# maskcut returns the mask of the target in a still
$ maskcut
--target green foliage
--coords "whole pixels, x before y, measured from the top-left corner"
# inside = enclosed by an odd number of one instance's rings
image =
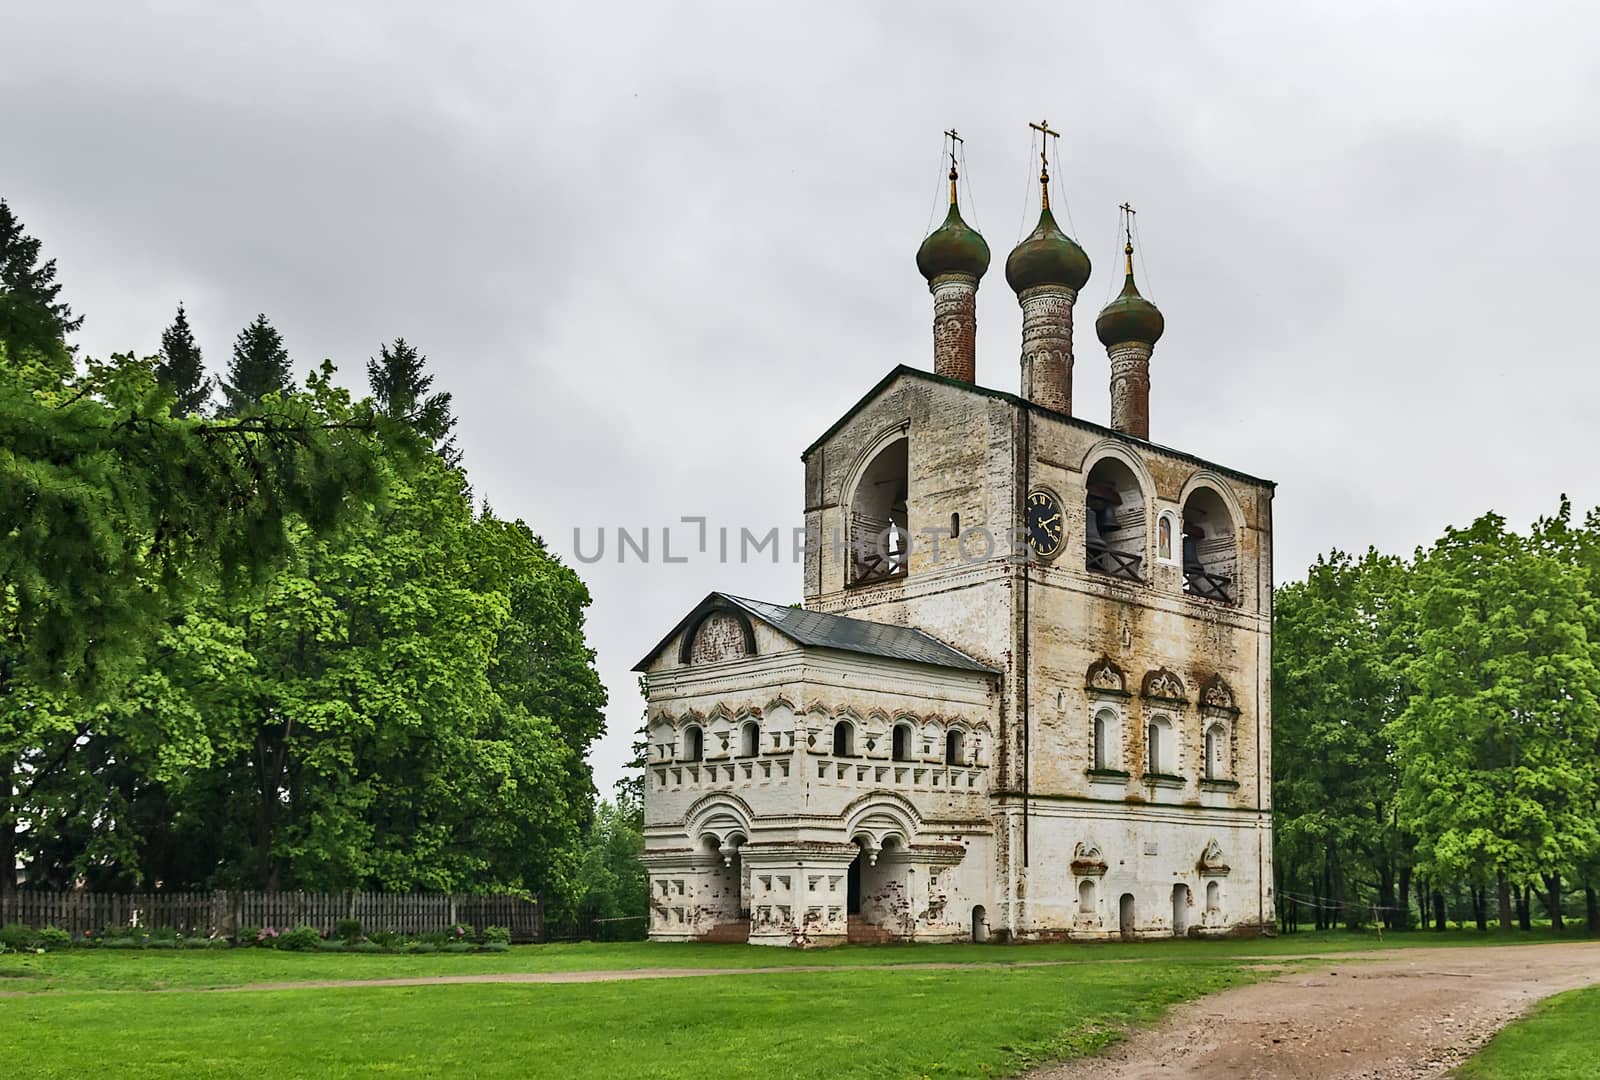
[[[279,934],[275,940],[275,948],[287,951],[309,951],[319,948],[324,942],[321,932],[316,927],[302,924],[290,930],[286,930]]]
[[[0,928],[0,946],[11,951],[20,951],[31,950],[39,946],[39,934],[32,928],[22,924],[8,924]]]
[[[580,925],[595,927],[594,934],[597,940],[619,940],[643,937],[648,931],[649,878],[640,860],[643,851],[642,806],[623,795],[616,803],[601,802],[586,840],[579,876],[580,900],[577,913]]]
[[[511,942],[511,932],[509,928],[498,926],[487,926],[483,933],[483,940],[486,945],[502,944],[509,946]]]
[[[37,943],[48,950],[58,950],[68,948],[72,945],[72,937],[68,931],[52,926],[47,926],[37,930]]]
[[[434,377],[425,371],[426,357],[402,338],[396,338],[394,342],[380,347],[380,357],[368,360],[367,370],[371,392],[378,407],[388,418],[407,424],[453,467],[459,467],[460,457],[452,432],[457,422],[451,412],[451,396],[448,392],[430,393]]]
[[[1518,535],[1493,513],[1445,536],[1407,562],[1371,553],[1359,561],[1338,553],[1317,561],[1305,580],[1278,590],[1274,628],[1274,785],[1277,877],[1284,910],[1307,894],[1354,924],[1374,905],[1404,921],[1413,874],[1440,891],[1465,886],[1483,911],[1485,887],[1495,887],[1508,924],[1512,888],[1544,889],[1547,906],[1559,917],[1562,879],[1597,883],[1600,858],[1600,576],[1600,516],[1577,526],[1565,499],[1557,513]]]
[[[334,932],[334,937],[347,942],[354,942],[362,936],[362,925],[359,920],[351,919],[343,919],[336,922]]]
[[[185,416],[204,412],[213,390],[213,380],[205,375],[201,348],[195,341],[184,307],[180,302],[174,321],[162,334],[159,357],[154,368],[157,382],[173,399],[171,409],[174,415]]]
[[[60,363],[67,360],[62,340],[83,323],[59,297],[61,286],[56,281],[56,260],[39,261],[41,242],[29,235],[4,199],[0,199],[0,340],[17,350],[52,356]]]
[[[256,319],[240,331],[236,339],[225,379],[221,383],[224,399],[223,416],[240,416],[259,410],[271,396],[287,395],[294,390],[290,361],[281,336],[264,314],[258,314]]]

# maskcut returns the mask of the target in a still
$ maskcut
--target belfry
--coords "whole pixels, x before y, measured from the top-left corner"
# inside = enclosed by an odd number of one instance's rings
[[[949,210],[915,255],[933,300],[933,370],[896,366],[804,450],[804,607],[715,592],[704,598],[640,661],[648,699],[644,810],[651,938],[816,946],[850,941],[1112,939],[1271,933],[1274,922],[1270,802],[1271,482],[1150,441],[1150,364],[1165,318],[1135,285],[1133,208],[1123,205],[1124,286],[1094,323],[1111,368],[1109,425],[1074,414],[1074,309],[1092,269],[1084,249],[1062,230],[1051,210],[1050,124],[1031,124],[1039,144],[1039,220],[1006,258],[1006,279],[1022,308],[1019,393],[979,385],[976,350],[977,296],[991,250],[957,205],[961,136],[949,131]]]

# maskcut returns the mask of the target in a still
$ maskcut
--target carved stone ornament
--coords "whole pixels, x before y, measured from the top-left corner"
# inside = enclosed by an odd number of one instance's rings
[[[1143,696],[1177,702],[1186,702],[1185,688],[1180,678],[1169,670],[1162,668],[1147,675],[1144,681]]]
[[[1228,874],[1230,868],[1225,861],[1222,850],[1216,840],[1212,839],[1207,844],[1199,859],[1198,868],[1202,873],[1211,875],[1220,876]]]
[[[1120,694],[1126,692],[1125,678],[1120,668],[1108,658],[1103,657],[1090,666],[1087,675],[1087,688],[1091,690]]]
[[[1203,687],[1201,693],[1201,705],[1206,708],[1232,713],[1238,712],[1232,691],[1220,675],[1214,675]]]
[[[1075,874],[1082,876],[1095,876],[1102,875],[1106,872],[1107,864],[1101,850],[1096,843],[1079,841],[1075,848],[1071,868]]]

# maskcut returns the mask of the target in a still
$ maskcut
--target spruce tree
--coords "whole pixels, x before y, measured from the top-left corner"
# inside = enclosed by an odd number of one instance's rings
[[[176,416],[185,416],[202,412],[211,397],[213,380],[205,375],[201,350],[195,341],[183,306],[180,302],[174,321],[162,334],[160,353],[155,369],[158,382],[176,396],[171,412]]]
[[[220,413],[226,416],[237,416],[253,410],[267,394],[288,392],[294,389],[289,358],[279,333],[270,323],[264,314],[258,314],[257,318],[240,332],[236,339],[226,378],[221,383],[225,401]]]
[[[63,364],[71,366],[64,344],[65,335],[79,328],[84,320],[74,316],[69,306],[57,299],[61,286],[56,281],[56,260],[39,261],[40,241],[28,235],[4,199],[0,199],[0,340],[9,346],[14,356],[20,356],[24,351],[60,358]]]
[[[380,357],[369,360],[367,371],[372,394],[382,413],[413,428],[453,467],[459,465],[460,455],[452,434],[456,421],[451,412],[451,396],[447,391],[429,395],[434,376],[425,372],[426,358],[402,338],[396,338],[392,345],[380,345]]]

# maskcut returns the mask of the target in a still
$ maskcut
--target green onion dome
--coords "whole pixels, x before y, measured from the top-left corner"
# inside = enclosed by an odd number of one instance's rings
[[[916,258],[919,271],[930,283],[937,277],[954,274],[966,275],[976,279],[982,278],[990,263],[990,249],[982,236],[963,221],[956,203],[952,198],[947,216],[942,224],[925,238],[918,250]]]
[[[1132,244],[1125,248],[1127,263],[1125,284],[1120,294],[1101,311],[1095,325],[1098,338],[1107,347],[1126,342],[1137,342],[1152,346],[1158,341],[1164,331],[1164,317],[1155,305],[1141,296],[1135,284],[1132,266]]]
[[[1009,255],[1006,265],[1006,279],[1011,288],[1019,294],[1030,288],[1041,285],[1062,285],[1079,291],[1089,278],[1091,270],[1090,259],[1081,247],[1059,229],[1047,204],[1043,209],[1037,226]]]

